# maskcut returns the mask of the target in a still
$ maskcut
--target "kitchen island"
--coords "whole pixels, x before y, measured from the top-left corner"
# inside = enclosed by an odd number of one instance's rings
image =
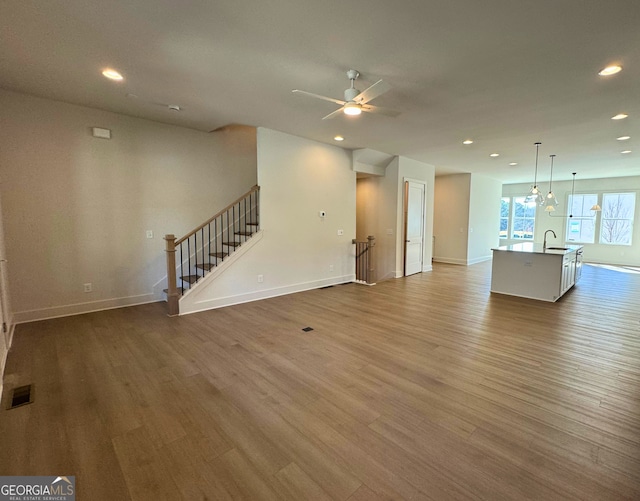
[[[576,284],[581,275],[582,267],[582,245],[568,245],[560,247],[549,246],[545,249],[542,244],[528,242],[498,247],[493,249],[491,292],[517,296],[551,302],[555,302],[572,287]]]

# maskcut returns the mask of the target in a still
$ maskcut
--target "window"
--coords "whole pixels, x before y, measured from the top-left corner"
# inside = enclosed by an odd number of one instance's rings
[[[573,196],[569,195],[569,212],[573,217],[567,219],[566,236],[566,241],[580,243],[595,243],[595,224],[596,216],[595,212],[591,211],[591,207],[598,203],[598,194],[577,194]]]
[[[529,202],[525,201],[526,197],[513,197],[512,229],[511,238],[516,239],[522,239],[533,240],[536,210],[536,205],[535,201]]]
[[[604,244],[627,245],[631,245],[634,211],[635,213],[635,193],[605,193],[603,196],[600,231],[600,243]]]
[[[508,239],[509,230],[508,232],[509,225],[510,203],[510,197],[504,197],[501,199],[500,224],[499,239]]]

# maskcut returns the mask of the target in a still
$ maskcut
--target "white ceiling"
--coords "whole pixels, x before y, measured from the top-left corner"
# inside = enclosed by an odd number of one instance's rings
[[[130,0],[5,0],[0,3],[0,87],[206,131],[233,123],[267,127],[331,144],[336,133],[345,136],[343,148],[368,148],[437,165],[437,173],[474,172],[509,182],[532,182],[535,141],[541,141],[539,182],[548,179],[549,154],[555,154],[554,179],[569,179],[575,170],[580,178],[640,175],[640,0],[332,0],[226,1]],[[361,71],[360,90],[383,78],[393,88],[371,103],[403,112],[398,118],[367,114],[321,121],[336,105],[290,93],[295,88],[341,99],[349,83],[345,74],[350,67]],[[614,61],[624,65],[622,73],[606,78],[597,75],[598,70]],[[126,79],[117,84],[100,76],[104,67],[115,67]],[[184,111],[175,112],[148,102],[180,105]],[[616,122],[609,118],[619,112],[629,113],[629,118]],[[472,146],[461,145],[466,137],[476,140]],[[620,135],[632,136],[627,142],[616,141]]]

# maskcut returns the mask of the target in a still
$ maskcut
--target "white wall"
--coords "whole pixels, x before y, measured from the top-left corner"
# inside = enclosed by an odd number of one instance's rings
[[[434,199],[435,204],[434,215],[434,228],[435,244],[434,261],[467,265],[470,196],[471,174],[457,174],[436,177]]]
[[[205,133],[93,109],[0,90],[2,145],[0,152],[0,174],[12,303],[16,321],[26,321],[162,299],[166,276],[163,234],[172,233],[179,237],[205,220],[256,184],[256,130],[248,127],[231,128],[215,133]],[[91,137],[90,129],[95,126],[112,129],[112,140]],[[83,293],[83,283],[93,283],[93,293]],[[146,239],[145,230],[153,230],[154,239]]]
[[[584,261],[598,263],[640,266],[640,176],[630,177],[592,179],[582,180],[577,178],[575,182],[575,193],[620,192],[634,191],[636,196],[635,222],[632,237],[632,246],[593,244],[584,244]],[[564,244],[565,240],[567,217],[554,217],[545,212],[543,207],[537,207],[536,222],[534,232],[534,242],[543,243],[544,231],[552,228],[555,232],[558,238],[553,240],[551,233],[548,240],[556,244]],[[568,198],[571,192],[571,181],[554,182],[552,187],[559,203],[555,215],[560,216],[567,215]],[[530,191],[530,184],[503,185],[502,197],[524,196]],[[504,245],[522,240],[508,240],[502,239],[499,244]],[[542,182],[541,186],[544,193],[548,192],[548,182]]]
[[[180,301],[180,312],[186,313],[351,281],[355,280],[355,258],[352,240],[356,235],[356,174],[351,167],[351,154],[346,150],[263,128],[258,128],[258,179],[260,187],[261,236],[258,242],[221,274],[205,281]],[[326,218],[318,217],[321,210],[326,212]],[[264,281],[258,284],[257,275],[262,275]],[[338,235],[338,230],[343,230],[343,235]]]
[[[468,244],[467,265],[491,259],[492,255],[491,249],[499,246],[499,228],[500,200],[502,189],[502,183],[497,180],[474,174],[471,175],[469,203],[469,227]]]
[[[435,261],[465,265],[469,265],[491,259],[492,255],[491,249],[499,245],[499,222],[501,185],[500,181],[475,174],[458,174],[437,177],[435,181],[435,213],[434,220],[435,246]]]

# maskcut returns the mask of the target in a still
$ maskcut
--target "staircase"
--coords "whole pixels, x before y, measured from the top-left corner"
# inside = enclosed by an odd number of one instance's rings
[[[259,186],[254,186],[252,189],[202,224],[178,240],[174,235],[166,235],[167,270],[168,286],[165,290],[169,307],[169,316],[179,315],[179,298],[226,260],[244,243],[248,241],[259,229]]]

